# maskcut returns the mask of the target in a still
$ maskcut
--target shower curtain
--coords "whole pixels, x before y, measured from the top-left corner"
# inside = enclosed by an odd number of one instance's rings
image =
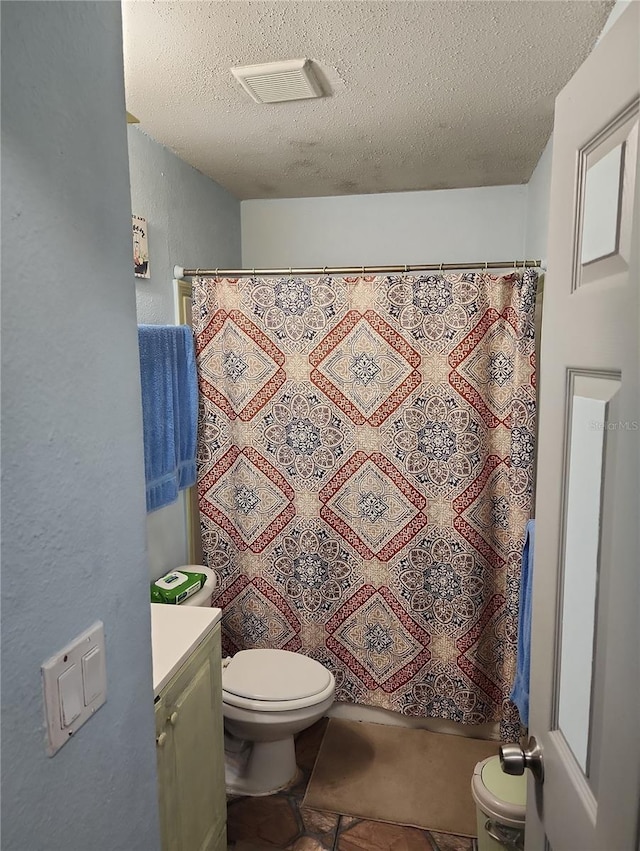
[[[337,699],[381,707],[409,715],[443,718],[469,724],[499,721],[503,739],[518,738],[518,714],[508,698],[515,667],[520,562],[525,526],[531,512],[535,417],[534,313],[537,273],[526,270],[498,277],[485,274],[207,279],[194,281],[193,297],[200,393],[198,488],[205,562],[219,577],[213,604],[222,607],[225,652],[262,646],[303,652],[326,665],[336,675]]]

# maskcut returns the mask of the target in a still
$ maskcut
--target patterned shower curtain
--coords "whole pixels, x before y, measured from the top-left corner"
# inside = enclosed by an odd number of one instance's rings
[[[358,277],[200,279],[194,282],[194,310],[200,393],[198,490],[205,560],[219,578],[214,604],[223,608],[223,642],[227,654],[245,648],[270,647],[302,652],[325,664],[336,675],[337,699],[470,724],[500,721],[502,738],[517,740],[518,716],[508,697],[515,670],[520,562],[525,526],[531,512],[535,415],[534,310],[537,273],[527,270],[499,277],[482,274]]]

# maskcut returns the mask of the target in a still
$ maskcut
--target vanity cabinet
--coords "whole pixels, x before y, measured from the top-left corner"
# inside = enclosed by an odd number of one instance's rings
[[[156,698],[155,709],[156,743],[162,840],[162,851],[226,851],[226,801],[224,769],[220,633],[219,622],[186,660]]]

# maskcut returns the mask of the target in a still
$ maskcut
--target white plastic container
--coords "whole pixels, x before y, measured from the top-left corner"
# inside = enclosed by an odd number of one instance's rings
[[[201,589],[187,598],[180,604],[181,606],[210,607],[212,602],[212,596],[217,584],[217,578],[215,572],[209,568],[199,565],[183,565],[175,569],[176,571],[199,572],[205,574],[207,578]]]
[[[526,802],[526,775],[518,776],[507,775],[502,771],[498,755],[479,762],[475,767],[471,784],[472,795],[476,804],[478,851],[521,851],[524,847],[524,837]]]

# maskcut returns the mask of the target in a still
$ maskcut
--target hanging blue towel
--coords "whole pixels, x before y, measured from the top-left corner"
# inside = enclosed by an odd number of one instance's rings
[[[193,485],[196,479],[196,455],[198,400],[197,378],[193,335],[189,326],[138,325],[140,360],[147,512],[152,511],[176,501],[179,490]]]
[[[532,583],[534,554],[535,520],[530,520],[527,524],[523,549],[521,572],[521,578],[519,604],[519,615],[516,674],[510,698],[517,707],[524,727],[528,727],[530,674],[531,613]]]

